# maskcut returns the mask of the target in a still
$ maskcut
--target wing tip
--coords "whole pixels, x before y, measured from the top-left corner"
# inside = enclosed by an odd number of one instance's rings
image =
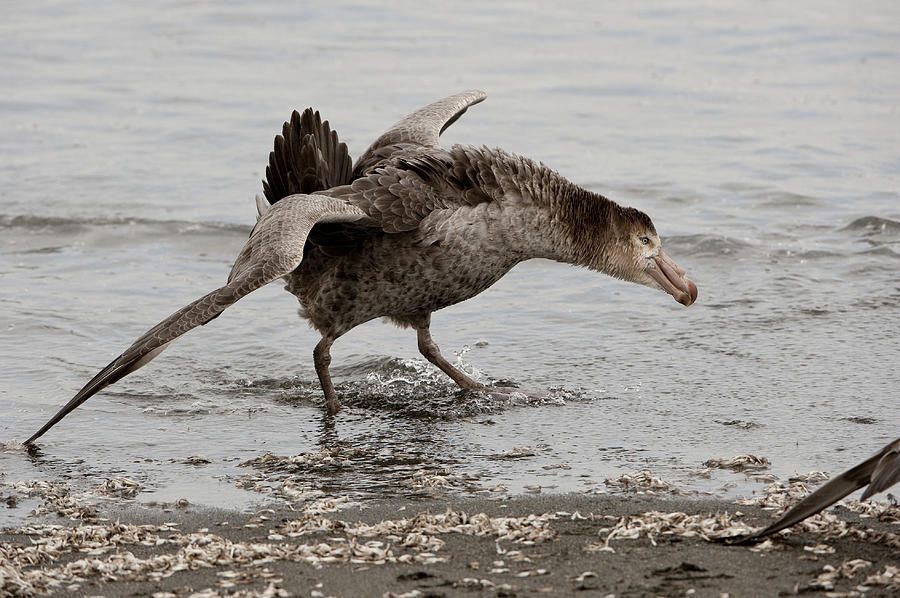
[[[478,103],[485,100],[487,98],[487,94],[484,90],[472,88],[461,93],[465,94],[469,94],[473,97],[472,104]]]
[[[271,209],[272,205],[267,199],[258,194],[255,196],[255,200],[257,211],[257,221],[261,218]],[[264,190],[268,191],[267,190],[267,185],[264,180]]]

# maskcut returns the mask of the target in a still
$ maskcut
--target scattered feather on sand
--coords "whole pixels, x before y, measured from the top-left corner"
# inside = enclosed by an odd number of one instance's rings
[[[630,492],[654,494],[660,492],[668,492],[672,488],[671,484],[657,477],[654,477],[649,469],[644,469],[637,472],[629,474],[624,474],[616,478],[608,478],[603,481],[606,486]]]
[[[835,583],[841,579],[851,579],[857,575],[861,570],[871,566],[871,562],[861,559],[853,559],[845,561],[837,567],[830,565],[825,565],[822,572],[813,580],[809,584],[809,588],[817,590],[832,591],[835,587]]]
[[[845,499],[839,503],[841,506],[855,513],[859,514],[860,518],[874,518],[881,522],[892,523],[900,523],[900,505],[885,502],[850,500]]]
[[[886,565],[884,571],[867,577],[861,585],[865,587],[881,586],[891,590],[900,590],[900,566]]]
[[[870,543],[884,544],[900,549],[900,534],[889,532],[881,532],[866,528],[857,527],[839,518],[830,510],[826,510],[810,517],[778,533],[775,537],[790,535],[799,531],[817,534],[827,539],[850,537],[859,541]],[[804,481],[795,481],[787,483],[777,483],[766,486],[763,495],[737,500],[738,504],[759,506],[764,509],[776,511],[773,516],[777,517],[809,494],[809,489]],[[874,503],[870,504],[850,500],[837,504],[858,512],[860,516],[875,517],[881,521],[894,522],[900,521],[900,509],[894,505]]]
[[[702,515],[688,515],[682,512],[671,512],[649,511],[642,514],[620,518],[612,528],[604,528],[601,532],[606,532],[606,536],[601,544],[591,543],[586,549],[590,551],[604,551],[615,552],[609,543],[615,539],[637,539],[643,537],[648,538],[653,546],[657,545],[657,537],[664,536],[697,537],[707,540],[722,538],[749,533],[754,529],[742,521],[735,520],[740,514],[721,513]]]
[[[352,537],[382,537],[405,546],[416,546],[422,544],[422,537],[453,533],[480,536],[491,536],[498,539],[530,545],[554,538],[555,534],[548,523],[557,517],[553,514],[531,515],[524,517],[491,517],[483,513],[472,515],[462,512],[449,510],[440,514],[423,513],[411,518],[388,520],[373,524],[352,523],[313,516],[302,517],[285,523],[278,531],[284,535],[294,537],[322,531],[340,532]]]
[[[758,506],[767,510],[785,510],[802,499],[809,494],[809,489],[806,483],[802,481],[794,481],[786,484],[782,482],[778,482],[765,486],[762,495],[737,500],[737,504]]]
[[[234,478],[236,487],[265,494],[272,498],[280,499],[293,506],[319,494],[328,486],[322,480],[333,482],[335,475],[355,479],[354,472],[363,471],[367,475],[372,468],[383,469],[384,484],[403,489],[403,496],[431,495],[447,490],[465,491],[474,494],[492,493],[493,489],[481,486],[479,476],[473,473],[457,473],[446,465],[454,461],[448,457],[406,451],[396,447],[385,449],[339,445],[293,456],[284,456],[268,453],[239,464],[257,471]],[[357,499],[379,494],[379,488],[352,487],[350,491]]]
[[[590,519],[610,522],[600,532],[600,541],[586,545],[585,550],[614,552],[614,541],[647,538],[654,547],[661,538],[676,536],[712,540],[751,533],[754,529],[741,520],[741,512],[692,515],[654,511],[623,517],[561,512],[512,517],[496,517],[453,510],[369,523],[345,521],[332,516],[348,506],[360,504],[351,495],[331,496],[290,476],[291,471],[347,466],[358,452],[353,448],[321,451],[287,458],[268,454],[250,462],[264,470],[258,482],[289,499],[297,517],[272,527],[266,510],[241,525],[268,529],[267,541],[235,542],[204,529],[194,533],[181,533],[176,524],[136,525],[109,522],[99,516],[95,505],[103,500],[128,499],[140,493],[141,484],[128,478],[112,478],[87,491],[74,494],[65,483],[42,481],[0,483],[9,495],[42,499],[32,515],[60,515],[66,524],[34,523],[10,532],[27,536],[28,542],[0,543],[0,595],[31,596],[57,591],[77,591],[87,581],[104,580],[158,581],[181,571],[212,567],[219,568],[217,586],[193,593],[198,597],[234,596],[279,597],[288,595],[268,565],[274,562],[301,562],[317,567],[338,563],[368,566],[389,563],[433,564],[446,561],[452,556],[444,553],[447,533],[493,538],[500,560],[485,564],[484,569],[522,578],[550,575],[550,571],[530,563],[541,555],[524,553],[523,549],[555,539],[557,533],[553,528],[554,521]],[[869,529],[838,519],[832,512],[821,512],[749,550],[764,551],[785,548],[778,538],[801,530],[821,538],[803,550],[824,559],[835,551],[826,541],[843,538],[900,548],[900,534]],[[824,568],[809,587],[827,592],[839,580],[868,576],[853,591],[861,594],[869,588],[900,589],[900,570],[891,564],[872,574],[869,562],[855,559]],[[808,483],[821,481],[816,472],[767,486],[761,495],[738,501],[778,512],[790,507],[809,493]],[[672,491],[672,485],[644,470],[605,481],[607,486],[649,494]],[[410,487],[435,490],[469,483],[464,476],[449,475],[444,469],[416,469],[407,479]],[[863,517],[894,523],[900,521],[900,509],[894,504],[847,501],[843,504]],[[500,592],[507,585],[471,577],[452,584],[456,587]],[[136,556],[128,546],[152,548],[151,556]],[[253,580],[266,582],[264,589],[239,588]],[[275,472],[289,474],[273,482],[265,477]],[[514,570],[512,563],[523,563],[527,568]]]
[[[119,498],[133,498],[141,491],[141,485],[137,482],[127,477],[117,477],[104,482],[91,491],[95,495],[99,496]]]

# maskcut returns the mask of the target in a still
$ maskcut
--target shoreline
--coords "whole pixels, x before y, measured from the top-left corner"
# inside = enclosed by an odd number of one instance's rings
[[[863,596],[884,596],[895,595],[900,579],[888,576],[900,553],[896,507],[885,507],[881,517],[866,517],[842,507],[820,515],[811,523],[758,546],[733,546],[700,537],[751,529],[771,522],[773,511],[718,499],[649,494],[541,495],[500,499],[437,498],[426,500],[401,499],[356,503],[340,498],[322,498],[292,508],[268,509],[245,513],[188,505],[172,509],[110,501],[87,505],[59,498],[79,521],[48,517],[24,527],[28,534],[1,533],[0,571],[7,576],[0,590],[14,596],[41,595],[15,584],[15,574],[38,590],[52,590],[55,595],[180,597],[185,596],[401,596],[412,598],[448,596],[773,596],[800,593],[811,596]]]

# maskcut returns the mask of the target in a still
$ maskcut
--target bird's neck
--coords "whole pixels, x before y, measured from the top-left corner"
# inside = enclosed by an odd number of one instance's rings
[[[494,168],[503,196],[500,203],[509,207],[505,212],[515,214],[512,228],[517,232],[508,239],[527,257],[540,257],[587,267],[616,276],[613,250],[620,235],[622,207],[605,197],[574,184],[543,164],[518,156],[504,154],[499,156]]]

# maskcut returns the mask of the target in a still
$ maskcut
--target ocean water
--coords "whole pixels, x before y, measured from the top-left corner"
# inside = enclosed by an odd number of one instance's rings
[[[759,491],[760,483],[737,473],[692,477],[705,459],[751,453],[768,457],[777,477],[815,470],[837,472],[865,458],[900,433],[900,42],[896,2],[717,3],[713,2],[560,3],[502,2],[459,10],[438,2],[373,3],[334,2],[308,9],[276,2],[20,3],[7,9],[0,36],[0,481],[51,478],[86,487],[115,476],[133,477],[145,488],[137,500],[242,508],[266,497],[239,486],[258,457],[337,451],[350,455],[338,465],[298,471],[305,488],[364,497],[417,495],[416,476],[441,475],[460,493],[605,492],[604,479],[646,468],[681,487],[721,495]],[[310,354],[319,337],[298,316],[296,299],[274,283],[252,294],[207,326],[187,334],[148,366],[92,398],[43,437],[32,454],[17,446],[137,336],[176,309],[221,284],[250,229],[272,139],[293,109],[319,108],[356,156],[392,122],[423,104],[470,87],[489,95],[444,133],[444,143],[486,144],[539,159],[576,183],[651,214],[668,252],[700,287],[699,302],[685,309],[665,294],[541,259],[523,263],[483,295],[434,314],[432,332],[446,356],[484,381],[508,380],[528,389],[557,389],[551,402],[502,404],[459,390],[417,355],[414,334],[377,321],[359,327],[334,345],[333,375],[348,407],[333,419],[325,417]],[[28,513],[24,506],[2,514],[12,520]]]

